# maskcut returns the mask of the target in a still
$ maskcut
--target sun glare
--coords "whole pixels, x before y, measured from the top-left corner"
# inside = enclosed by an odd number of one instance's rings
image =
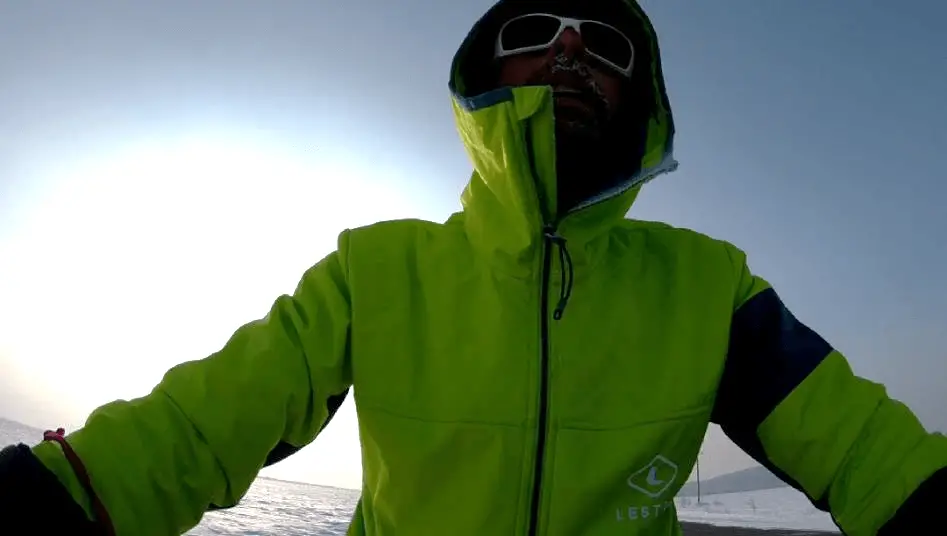
[[[337,235],[344,228],[408,214],[414,210],[395,179],[383,182],[377,171],[362,168],[364,160],[344,153],[287,148],[259,141],[192,137],[167,142],[133,145],[64,170],[18,224],[6,243],[0,242],[0,314],[2,359],[26,384],[54,383],[62,387],[47,403],[77,419],[107,400],[145,395],[170,365],[204,356],[221,346],[237,326],[263,315],[277,294],[291,292],[303,271],[335,247]]]

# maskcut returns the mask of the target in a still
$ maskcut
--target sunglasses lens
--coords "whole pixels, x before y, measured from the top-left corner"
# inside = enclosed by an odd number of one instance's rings
[[[624,35],[615,29],[605,25],[593,22],[583,22],[580,28],[583,41],[588,50],[621,68],[627,68],[631,66],[633,55],[633,50],[630,42]]]
[[[560,27],[560,21],[553,17],[538,14],[526,16],[510,21],[503,30],[500,36],[500,44],[505,51],[511,52],[521,49],[546,45],[554,38]]]

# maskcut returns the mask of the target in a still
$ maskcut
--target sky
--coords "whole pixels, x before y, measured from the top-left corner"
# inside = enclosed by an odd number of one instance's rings
[[[344,2],[225,0],[142,2],[91,0],[79,2],[0,2],[0,350],[0,415],[41,427],[80,426],[91,409],[111,400],[146,395],[168,367],[215,352],[239,325],[265,314],[275,296],[292,291],[303,271],[332,250],[343,228],[406,216],[442,221],[456,209],[471,167],[453,125],[447,86],[449,63],[462,38],[491,1],[351,0]],[[771,282],[796,315],[845,353],[857,373],[887,385],[890,394],[910,405],[929,429],[947,431],[947,237],[947,184],[947,39],[940,27],[947,14],[945,2],[644,0],[660,36],[669,93],[678,128],[676,153],[681,169],[646,186],[629,216],[692,228],[745,249],[753,270]],[[357,426],[351,400],[321,436],[306,450],[266,472],[268,476],[350,487],[360,486]],[[712,428],[700,459],[707,477],[748,466],[751,462]]]

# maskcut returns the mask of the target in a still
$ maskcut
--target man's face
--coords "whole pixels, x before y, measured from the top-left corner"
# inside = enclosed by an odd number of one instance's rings
[[[549,37],[556,36],[549,46],[541,49],[506,55],[499,58],[499,85],[504,86],[548,85],[553,87],[557,128],[561,133],[594,139],[601,138],[606,126],[620,106],[623,86],[629,79],[633,53],[630,42],[620,36],[601,36],[609,29],[601,27],[595,28],[601,34],[588,36],[596,41],[597,53],[616,60],[611,66],[589,53],[586,40],[575,28],[562,27],[560,33],[556,34],[555,26],[548,28],[550,24],[559,25],[558,21],[549,21],[546,28],[531,27],[527,24],[507,24],[499,41],[508,46],[519,43],[528,44],[546,39],[542,32],[549,33]],[[620,72],[619,67],[627,67],[627,72]]]

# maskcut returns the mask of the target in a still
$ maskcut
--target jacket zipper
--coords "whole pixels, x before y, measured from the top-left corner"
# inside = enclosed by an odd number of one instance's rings
[[[543,265],[541,279],[541,337],[540,382],[536,446],[529,523],[526,536],[538,536],[539,518],[542,497],[542,488],[544,458],[548,431],[549,351],[549,283],[552,260],[552,248],[557,245],[555,241],[556,230],[561,219],[543,229]],[[659,175],[675,170],[678,162],[672,160],[661,164],[635,180],[630,181],[614,191],[590,200],[575,207],[565,215],[579,211],[618,195],[632,187],[640,185]],[[561,317],[572,284],[571,275],[571,260],[566,252],[561,261],[569,263],[568,291],[563,294],[555,311],[557,319]],[[527,154],[533,155],[533,142],[528,124],[525,135]],[[531,172],[538,179],[538,174],[534,159],[530,156],[529,161]],[[566,245],[562,242],[557,244],[563,253]],[[566,271],[566,265],[559,268]],[[563,285],[568,282],[564,278]]]
[[[531,508],[527,536],[534,536],[538,535],[539,515],[542,498],[542,483],[545,447],[548,425],[547,420],[549,361],[549,283],[552,259],[552,241],[544,235],[543,254],[543,265],[540,290],[541,332],[540,380],[536,451],[535,460]]]

